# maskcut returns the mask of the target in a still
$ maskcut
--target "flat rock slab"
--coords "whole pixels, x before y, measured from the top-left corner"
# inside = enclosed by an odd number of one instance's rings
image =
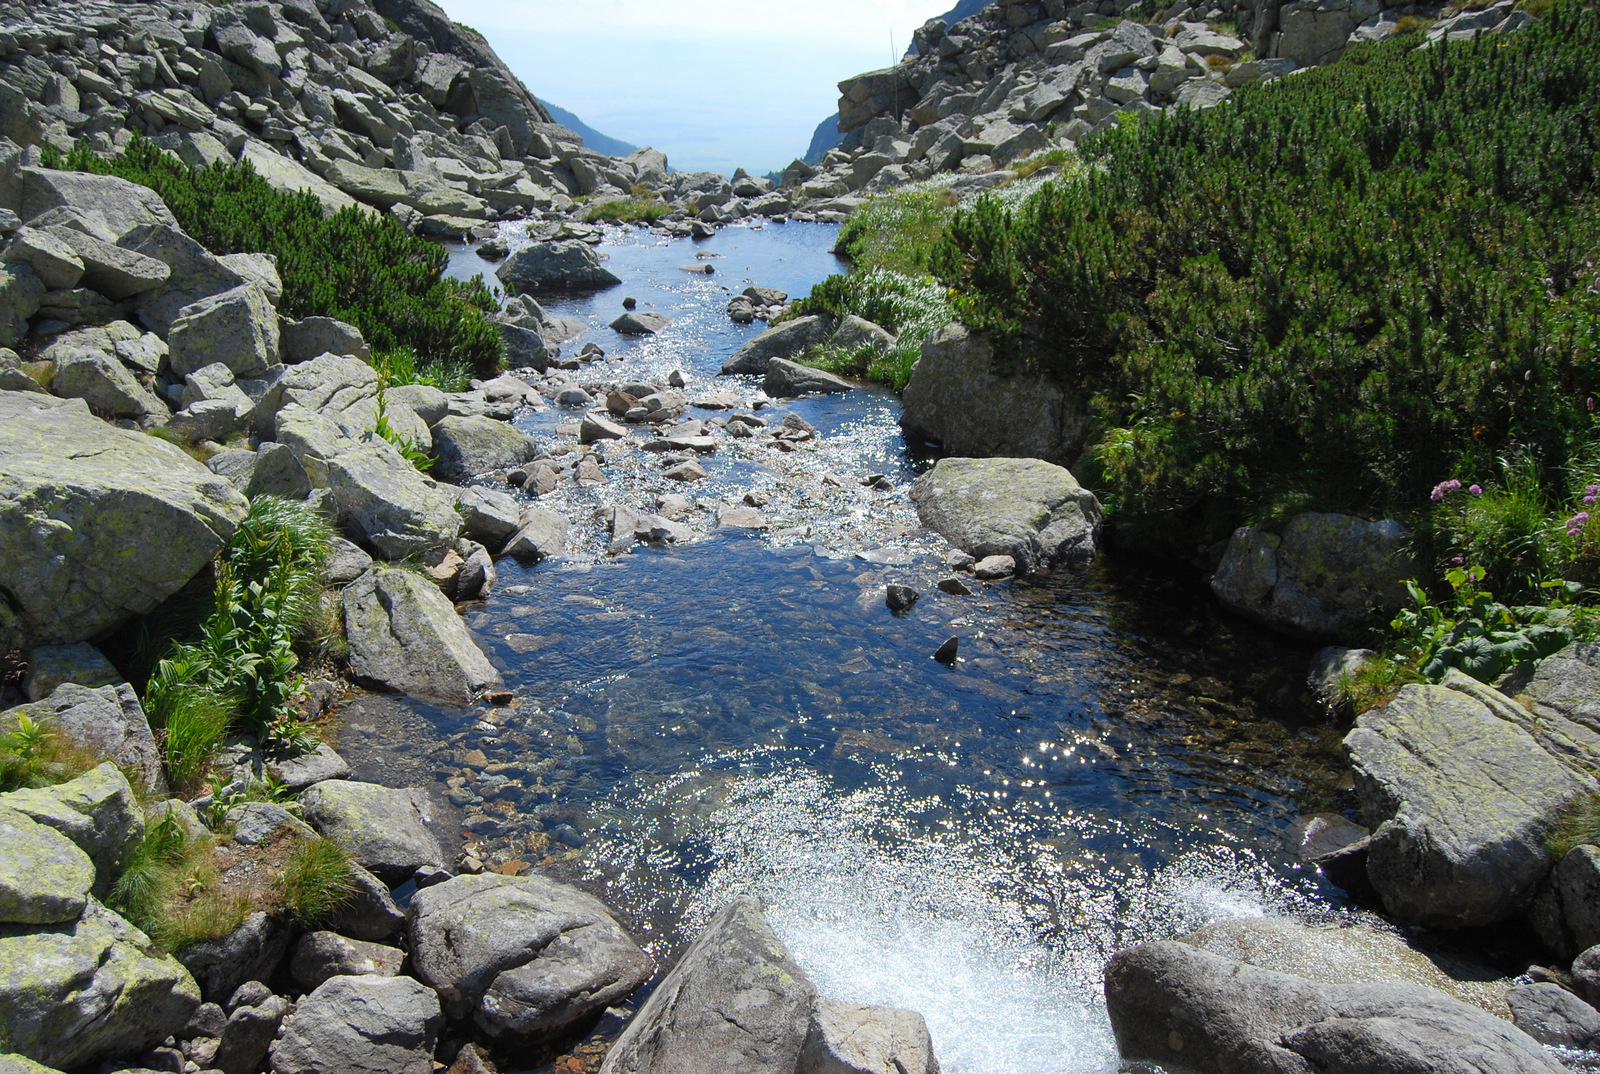
[[[406,881],[421,867],[443,868],[447,860],[431,827],[432,809],[425,792],[418,789],[396,789],[354,781],[332,781],[315,785],[302,794],[300,801],[305,818],[321,835],[342,844],[359,864],[390,884]]]
[[[437,996],[431,989],[408,977],[340,976],[331,978],[301,1000],[269,1054],[273,1074],[433,1074],[432,1053],[444,1021]]]
[[[549,1036],[629,996],[651,976],[655,964],[624,931],[600,901],[580,890],[540,877],[461,876],[420,891],[413,902],[409,929],[414,966],[420,978],[437,989],[452,1023],[471,1022],[493,1039],[531,1040]]]
[[[1064,468],[1035,459],[972,459],[946,458],[914,482],[911,495],[922,521],[956,546],[980,560],[995,556],[1011,556],[1021,573],[1029,573],[1052,566],[1081,563],[1095,556],[1103,516],[1097,499]]]

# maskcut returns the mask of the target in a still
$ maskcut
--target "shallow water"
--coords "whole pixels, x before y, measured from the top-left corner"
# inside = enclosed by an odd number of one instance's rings
[[[945,545],[918,524],[905,489],[919,467],[899,437],[893,396],[862,392],[784,404],[818,426],[819,444],[782,455],[759,441],[722,441],[700,486],[665,488],[657,459],[624,444],[603,448],[610,483],[549,496],[582,536],[570,558],[529,568],[503,561],[498,591],[466,618],[517,694],[513,707],[451,713],[393,699],[365,698],[347,711],[340,745],[362,776],[431,785],[472,850],[493,867],[509,861],[577,880],[603,895],[658,958],[668,963],[730,894],[763,896],[775,927],[827,996],[922,1011],[950,1074],[1111,1071],[1118,1065],[1099,993],[1101,966],[1115,948],[1229,917],[1329,908],[1335,896],[1292,859],[1282,835],[1296,814],[1348,805],[1336,730],[1319,718],[1300,684],[1309,651],[1222,616],[1189,576],[1147,575],[1115,560],[958,597],[937,591]],[[711,379],[730,353],[758,330],[729,324],[725,300],[752,281],[800,294],[832,270],[833,228],[796,224],[724,231],[703,245],[611,232],[605,249],[624,286],[582,300],[545,303],[550,313],[604,326],[628,294],[676,321],[660,338],[630,343],[601,326],[590,334],[614,359],[575,374],[577,382],[685,375],[691,397],[730,387]],[[689,545],[606,558],[600,510],[619,503],[650,508],[661,491],[690,493],[700,504],[687,520],[707,536]],[[712,533],[716,510],[755,488],[770,494],[771,533]],[[517,420],[554,444],[575,413],[551,406]],[[916,585],[924,595],[909,615],[892,616],[882,598],[887,581]],[[949,636],[960,638],[962,663],[946,669],[930,653]],[[678,271],[699,253],[722,253],[710,278]],[[484,264],[466,250],[452,256],[456,272],[480,272]],[[888,476],[887,490],[862,485],[869,475]],[[732,386],[757,403],[755,384]]]

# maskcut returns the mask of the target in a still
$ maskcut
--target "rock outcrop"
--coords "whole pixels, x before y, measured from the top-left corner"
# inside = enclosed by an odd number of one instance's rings
[[[923,523],[978,560],[998,556],[1010,557],[1022,573],[1088,561],[1095,555],[1103,516],[1096,496],[1080,486],[1067,469],[1035,459],[982,459],[946,458],[914,483],[911,495]]]

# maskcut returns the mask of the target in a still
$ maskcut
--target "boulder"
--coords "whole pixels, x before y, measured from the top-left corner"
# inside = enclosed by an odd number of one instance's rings
[[[246,495],[252,499],[265,494],[293,501],[304,501],[314,491],[310,477],[292,449],[288,445],[273,443],[262,443],[245,487]]]
[[[1541,982],[1512,988],[1506,997],[1514,1024],[1531,1038],[1543,1045],[1589,1052],[1600,1045],[1600,1012],[1577,996],[1556,984]]]
[[[1393,701],[1360,717],[1345,741],[1366,823],[1373,828],[1366,872],[1389,913],[1399,920],[1438,927],[1474,927],[1502,921],[1523,908],[1554,863],[1545,842],[1571,802],[1596,788],[1594,778],[1576,772],[1540,747],[1531,734],[1474,696],[1445,684],[1406,686]]]
[[[1529,917],[1544,942],[1560,955],[1569,956],[1600,945],[1600,848],[1585,844],[1574,847],[1558,862],[1537,896]]]
[[[1117,953],[1106,969],[1105,991],[1111,1023],[1124,1061],[1144,1061],[1203,1074],[1424,1074],[1555,1074],[1563,1068],[1527,1035],[1501,1019],[1431,989],[1406,983],[1324,984],[1239,963],[1178,941],[1152,943]]]
[[[378,389],[378,373],[360,358],[323,354],[290,367],[273,380],[257,404],[253,422],[264,434],[274,429],[277,415],[292,404],[336,420],[351,409],[376,398]]]
[[[346,585],[358,578],[373,566],[374,561],[370,555],[353,543],[343,538],[334,537],[329,558],[325,567],[325,574],[329,583],[335,585]]]
[[[1098,500],[1065,469],[1036,459],[978,459],[946,458],[914,482],[911,494],[922,522],[977,559],[1000,555],[1013,557],[1020,571],[1027,573],[1057,565],[1081,563],[1094,557],[1103,518]]]
[[[141,384],[114,354],[76,348],[56,351],[57,371],[50,388],[56,396],[84,400],[94,413],[110,418],[129,418],[147,425],[165,423],[171,415],[169,409],[152,391]]]
[[[263,288],[252,281],[185,306],[180,310],[168,336],[169,358],[174,375],[181,377],[215,362],[223,363],[239,378],[259,378],[280,364],[280,331],[277,313]]]
[[[126,683],[93,687],[67,682],[56,686],[46,699],[0,713],[0,735],[14,730],[18,716],[25,715],[37,721],[49,721],[48,728],[77,747],[140,775],[147,790],[157,790],[164,786],[161,767],[162,757],[135,691]]]
[[[27,336],[29,331],[29,321],[39,310],[45,287],[28,265],[18,262],[8,263],[0,262],[0,347],[18,346]]]
[[[602,266],[598,255],[588,244],[578,241],[536,244],[518,251],[497,269],[496,276],[509,292],[530,293],[598,290],[620,284],[621,280]]]
[[[33,701],[43,701],[60,686],[69,683],[90,688],[113,685],[121,681],[123,677],[98,649],[86,643],[72,645],[36,647],[29,655],[27,672],[23,682],[23,693]]]
[[[307,751],[292,754],[272,753],[266,757],[264,763],[267,773],[291,792],[297,793],[311,786],[328,780],[349,778],[351,771],[350,766],[339,754],[325,743],[317,742]]]
[[[432,1054],[443,1020],[437,995],[423,985],[407,977],[340,976],[331,978],[301,1000],[285,1026],[281,1038],[270,1046],[270,1066],[274,1074],[433,1074]]]
[[[912,1011],[822,1000],[817,1003],[808,1035],[795,1074],[937,1074],[940,1068],[924,1018]]]
[[[16,925],[50,925],[77,921],[86,908],[96,876],[94,863],[74,842],[52,828],[6,806],[0,804],[0,845],[6,848],[0,859],[0,929]]]
[[[382,943],[397,937],[406,922],[406,914],[396,903],[388,886],[368,870],[356,864],[352,869],[352,884],[354,891],[351,901],[327,925],[339,934],[358,940]]]
[[[772,358],[793,359],[813,347],[825,345],[834,334],[835,321],[828,315],[813,315],[798,318],[765,331],[739,349],[722,368],[722,375],[764,375]]]
[[[463,520],[463,536],[484,546],[492,554],[498,554],[521,527],[521,507],[511,495],[482,486],[473,486],[464,488],[459,498],[457,509]]]
[[[1386,618],[1401,607],[1408,597],[1403,582],[1418,572],[1408,549],[1410,533],[1393,519],[1374,522],[1340,514],[1306,513],[1291,517],[1279,535],[1259,526],[1237,529],[1211,582],[1212,590],[1225,605],[1277,629],[1301,635],[1330,637],[1377,616]]]
[[[833,348],[846,351],[855,351],[868,348],[881,355],[894,345],[897,337],[880,326],[856,315],[847,315],[839,324],[829,344]]]
[[[1600,643],[1582,642],[1573,644],[1538,663],[1531,679],[1518,698],[1520,705],[1531,711],[1531,718],[1524,717],[1523,726],[1530,731],[1545,749],[1575,765],[1589,767],[1600,755]]]
[[[116,246],[100,238],[72,227],[53,225],[43,230],[69,248],[84,266],[81,284],[116,302],[125,301],[160,287],[170,278],[171,270],[166,264],[154,258]]]
[[[291,814],[282,806],[272,802],[250,802],[227,811],[225,818],[225,826],[232,829],[234,842],[247,846],[260,846],[284,837],[315,839],[315,833],[302,821]]]
[[[238,1004],[230,1014],[221,1034],[219,1045],[209,1066],[226,1074],[255,1074],[261,1067],[289,1009],[289,1002],[282,997],[270,994],[256,1004]]]
[[[780,358],[773,358],[768,364],[764,380],[763,389],[767,395],[776,399],[791,398],[812,394],[843,393],[854,389],[855,385],[833,374]]]
[[[575,888],[539,876],[515,877],[487,875],[458,877],[420,891],[413,901],[409,927],[410,947],[416,974],[438,991],[448,1018],[455,1023],[470,1021],[488,1038],[508,1044],[548,1038],[627,998],[653,974],[655,964],[622,929],[599,900]]]
[[[199,985],[201,997],[207,1002],[227,1003],[244,984],[272,979],[287,950],[290,937],[286,927],[264,912],[255,912],[225,937],[190,944],[174,954]]]
[[[548,509],[530,506],[522,512],[519,531],[513,536],[504,549],[505,554],[524,562],[534,562],[563,554],[566,550],[568,539],[568,523],[564,517]]]
[[[908,436],[939,445],[947,454],[974,457],[1007,456],[1035,458],[1063,465],[1072,463],[1083,449],[1088,426],[1087,409],[1045,376],[996,370],[990,340],[956,323],[941,328],[926,340],[903,394],[901,424]]]
[[[82,402],[65,403],[29,393],[0,392],[0,563],[7,564],[0,582],[0,606],[8,603],[19,615],[25,637],[33,644],[68,644],[82,641],[151,609],[178,591],[209,564],[249,507],[239,492],[176,447],[149,436],[113,428],[94,418]],[[159,542],[144,539],[148,534],[161,534]]]
[[[85,273],[85,267],[72,248],[47,231],[26,227],[17,230],[0,256],[0,260],[12,263],[20,262],[29,265],[48,290],[66,290],[76,287]]]
[[[391,404],[402,404],[408,407],[431,428],[448,414],[449,400],[445,393],[434,387],[423,385],[401,385],[386,390],[383,394],[385,401]]]
[[[79,847],[92,860],[96,871],[95,894],[103,896],[121,874],[128,857],[143,838],[145,827],[143,812],[127,779],[115,765],[108,762],[70,781],[50,787],[14,791],[0,796],[0,804],[62,834]]]
[[[354,326],[331,317],[311,316],[298,321],[284,320],[280,322],[280,357],[285,364],[295,364],[311,360],[325,354],[353,357],[370,362],[371,354],[360,330]]]
[[[171,271],[166,283],[136,297],[139,320],[148,328],[163,338],[168,338],[182,311],[190,305],[208,300],[251,282],[174,225],[144,225],[134,229],[119,239],[117,245],[166,264]],[[228,360],[219,355],[216,360]]]
[[[656,335],[672,323],[671,319],[662,315],[650,312],[629,311],[612,322],[610,327],[619,334],[631,336]]]
[[[482,653],[450,601],[436,585],[415,573],[401,568],[375,567],[345,589],[342,595],[352,671],[359,679],[444,705],[466,706],[486,691],[503,688],[503,679]]]
[[[343,845],[358,863],[386,882],[397,883],[410,879],[419,867],[444,868],[446,858],[432,829],[432,808],[424,791],[417,789],[397,789],[353,781],[331,781],[313,786],[303,793],[300,800],[305,817],[321,835]]]
[[[144,934],[92,899],[78,920],[49,928],[0,926],[0,1037],[6,1047],[55,1068],[74,1070],[118,1057],[141,1054],[182,1029],[201,1001],[195,982],[179,963],[158,953]]]
[[[19,214],[23,220],[32,220],[53,209],[65,207],[87,215],[104,226],[119,242],[139,226],[165,226],[177,228],[177,221],[158,194],[152,189],[117,177],[81,172],[29,167],[21,170],[21,202]]]
[[[490,471],[513,468],[531,460],[539,451],[533,437],[512,425],[486,417],[450,417],[440,420],[432,429],[435,457],[434,472],[443,480],[458,482]]]
[[[391,977],[400,973],[406,954],[398,948],[348,938],[333,932],[320,931],[306,934],[298,943],[290,962],[290,972],[298,986],[307,991],[313,990],[332,977],[373,975]]]
[[[814,985],[771,930],[757,900],[743,896],[732,901],[718,913],[630,1021],[606,1057],[601,1074],[697,1074],[704,1071],[736,1070],[744,1074],[795,1074],[807,1040],[817,998]]]

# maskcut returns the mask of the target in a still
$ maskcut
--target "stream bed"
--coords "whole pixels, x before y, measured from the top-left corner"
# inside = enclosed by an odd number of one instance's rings
[[[866,390],[769,405],[762,417],[796,413],[816,427],[817,440],[785,454],[761,439],[720,440],[702,483],[676,487],[636,442],[602,444],[606,484],[568,485],[540,499],[573,522],[571,554],[527,568],[504,559],[494,595],[464,610],[469,625],[516,695],[512,706],[449,711],[402,699],[363,695],[341,712],[334,740],[361,778],[428,787],[467,849],[496,871],[538,870],[580,883],[605,899],[658,961],[668,966],[720,904],[736,893],[762,896],[774,927],[827,997],[921,1011],[947,1074],[1088,1074],[1119,1066],[1099,990],[1103,963],[1116,948],[1236,916],[1339,912],[1338,894],[1295,860],[1284,835],[1295,816],[1350,805],[1338,730],[1315,709],[1302,683],[1311,650],[1222,615],[1189,568],[1162,575],[1104,556],[1094,567],[945,594],[944,541],[921,527],[906,493],[925,463],[907,452],[894,395]],[[835,227],[795,224],[729,228],[700,244],[609,228],[602,249],[623,285],[586,298],[544,302],[548,313],[594,326],[563,351],[596,341],[609,356],[573,374],[576,383],[658,381],[678,370],[691,399],[726,391],[763,403],[758,384],[715,379],[723,361],[764,327],[731,324],[725,303],[752,282],[800,296],[841,265],[830,253]],[[604,509],[621,505],[649,512],[667,492],[688,497],[692,543],[608,556]],[[628,341],[607,328],[626,296],[675,320],[660,336]],[[519,414],[517,424],[555,446],[582,413],[551,404]],[[542,1056],[532,1070],[588,1070],[621,1023],[609,1018],[559,1066]],[[753,492],[767,528],[718,531],[716,518]],[[923,595],[908,615],[891,615],[883,596],[889,581],[915,586]],[[452,275],[492,269],[464,247],[452,252]],[[947,637],[960,638],[962,661],[949,669],[930,657]]]

